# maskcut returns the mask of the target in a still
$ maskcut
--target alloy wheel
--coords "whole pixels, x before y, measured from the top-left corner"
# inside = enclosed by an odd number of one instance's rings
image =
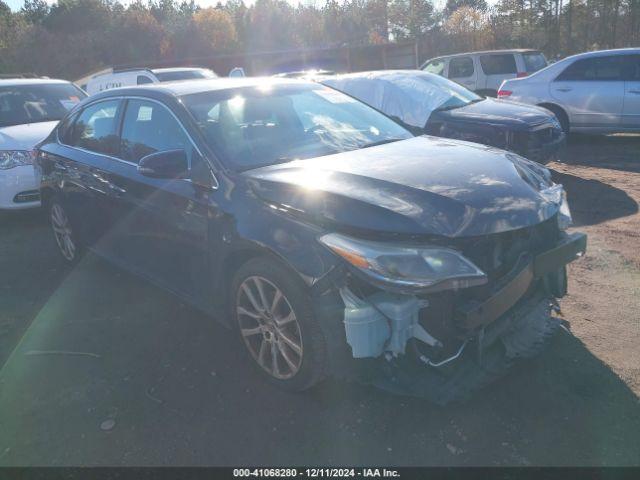
[[[295,313],[290,303],[282,291],[270,281],[260,276],[250,276],[242,282],[237,292],[236,305],[237,317],[242,338],[251,355],[261,368],[270,375],[277,379],[283,380],[291,378],[297,374],[302,364],[303,354],[303,347],[301,330]]]
[[[54,203],[51,209],[51,224],[55,238],[61,253],[65,259],[71,262],[75,259],[76,251],[76,247],[73,240],[71,226],[67,216],[60,204]]]

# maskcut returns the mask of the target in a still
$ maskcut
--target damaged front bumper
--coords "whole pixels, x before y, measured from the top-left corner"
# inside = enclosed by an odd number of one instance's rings
[[[447,320],[448,330],[431,329],[424,317],[430,317],[430,297],[412,291],[407,294],[377,290],[372,294],[364,296],[354,294],[346,283],[339,289],[344,304],[343,325],[352,358],[360,359],[360,366],[367,365],[365,377],[369,383],[399,393],[431,397],[438,402],[453,395],[453,391],[443,394],[441,388],[435,388],[431,376],[425,376],[425,365],[434,370],[459,365],[469,377],[464,381],[456,375],[446,377],[448,382],[464,382],[456,390],[456,399],[461,390],[487,382],[486,368],[495,373],[508,364],[510,359],[531,356],[538,352],[560,322],[552,316],[552,306],[556,298],[566,294],[566,265],[586,252],[586,235],[581,233],[566,234],[552,247],[535,255],[523,254],[513,268],[490,287],[490,292],[481,299],[477,298],[454,302]],[[495,349],[498,342],[505,348]]]
[[[566,236],[555,247],[532,258],[522,257],[516,266],[496,286],[492,295],[481,303],[474,302],[458,307],[456,313],[459,324],[466,330],[472,330],[480,326],[489,324],[509,310],[530,288],[536,279],[543,279],[550,293],[555,297],[563,297],[566,293],[566,286],[556,278],[559,272],[567,264],[583,255],[586,250],[586,235],[582,233],[573,233]]]

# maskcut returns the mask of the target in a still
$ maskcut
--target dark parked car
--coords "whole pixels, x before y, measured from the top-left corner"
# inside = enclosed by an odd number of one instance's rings
[[[318,79],[323,83],[350,95],[368,104],[399,121],[415,133],[432,135],[475,142],[512,151],[543,164],[555,158],[566,137],[554,114],[544,108],[481,97],[460,85],[437,75],[417,70],[383,71],[357,73]]]
[[[458,398],[505,369],[513,357],[533,355],[558,325],[551,307],[566,291],[566,265],[586,250],[585,235],[565,232],[570,216],[562,186],[553,184],[546,169],[517,155],[457,141],[414,136],[392,120],[353,98],[318,84],[293,80],[248,78],[190,82],[106,91],[80,103],[40,147],[37,164],[42,174],[41,194],[49,210],[54,235],[64,259],[74,263],[85,248],[170,290],[237,331],[249,355],[266,378],[287,389],[309,388],[328,374],[356,378],[401,393],[426,396],[441,403]]]

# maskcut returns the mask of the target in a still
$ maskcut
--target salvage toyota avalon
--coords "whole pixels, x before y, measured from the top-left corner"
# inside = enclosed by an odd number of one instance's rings
[[[557,298],[566,294],[566,265],[586,251],[586,235],[566,232],[571,220],[562,185],[553,184],[547,169],[511,153],[459,141],[429,137],[414,137],[398,124],[357,100],[321,85],[297,80],[244,78],[188,82],[111,90],[92,97],[79,104],[40,147],[41,195],[49,211],[53,234],[63,258],[72,263],[87,249],[174,292],[235,330],[255,367],[270,381],[291,391],[309,388],[328,375],[363,381],[394,392],[425,397],[441,403],[462,398],[505,371],[515,358],[535,355],[560,324],[554,313]]]

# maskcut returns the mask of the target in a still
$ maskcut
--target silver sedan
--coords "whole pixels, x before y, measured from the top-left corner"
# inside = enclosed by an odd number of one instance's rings
[[[568,57],[524,78],[504,80],[498,92],[499,98],[543,106],[554,112],[566,132],[603,133],[640,132],[640,48],[590,52]]]

